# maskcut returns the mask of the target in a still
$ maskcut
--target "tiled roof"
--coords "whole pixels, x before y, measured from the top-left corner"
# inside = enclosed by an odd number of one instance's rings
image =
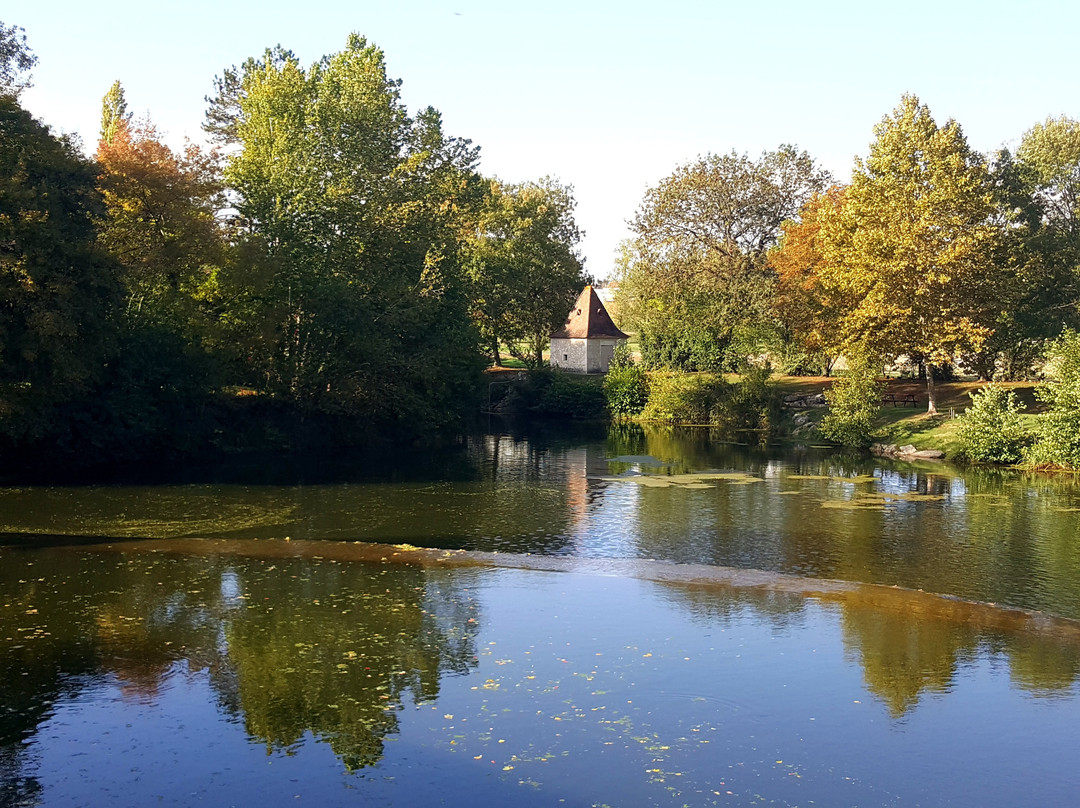
[[[581,293],[562,328],[551,335],[551,339],[613,338],[626,340],[629,336],[616,327],[604,305],[590,284]]]

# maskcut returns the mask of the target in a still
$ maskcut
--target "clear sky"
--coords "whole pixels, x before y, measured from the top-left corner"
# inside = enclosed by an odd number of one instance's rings
[[[411,111],[431,104],[443,113],[445,131],[480,144],[483,172],[513,182],[552,175],[574,186],[587,270],[600,279],[609,275],[615,251],[646,189],[698,154],[734,151],[752,154],[793,142],[846,181],[855,155],[866,155],[875,124],[895,107],[904,91],[917,94],[941,124],[950,117],[960,122],[973,147],[987,152],[1016,142],[1035,122],[1063,114],[1080,119],[1080,1],[1030,0],[1025,3],[930,1],[896,3],[819,1],[730,2],[553,0],[529,4],[507,0],[266,0],[96,3],[41,0],[7,6],[0,19],[23,27],[40,62],[22,104],[57,131],[79,133],[90,149],[97,139],[101,97],[116,78],[123,82],[130,108],[139,116],[147,112],[173,145],[202,138],[200,126],[214,75],[279,42],[308,63],[341,49],[352,30],[384,49],[390,74],[403,80],[403,97]]]

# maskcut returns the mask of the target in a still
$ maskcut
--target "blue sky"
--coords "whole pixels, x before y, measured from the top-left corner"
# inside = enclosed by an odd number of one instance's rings
[[[1016,143],[1026,129],[1049,116],[1079,117],[1080,3],[1033,0],[1025,4],[988,2],[740,2],[552,2],[525,4],[471,0],[308,2],[112,2],[103,4],[46,0],[2,12],[3,23],[22,26],[38,59],[34,87],[23,96],[24,105],[57,131],[77,132],[91,148],[97,136],[101,95],[119,78],[135,114],[148,113],[173,145],[203,137],[199,128],[214,75],[280,42],[307,63],[343,48],[348,32],[357,31],[385,50],[390,75],[403,79],[403,98],[412,110],[432,104],[443,113],[445,130],[481,145],[482,171],[513,182],[550,175],[574,185],[587,269],[601,279],[610,273],[615,249],[647,188],[699,153],[737,151],[757,155],[782,143],[796,143],[845,181],[855,155],[866,155],[875,124],[895,107],[904,91],[917,94],[940,123],[953,117],[961,123],[973,147],[985,151]]]

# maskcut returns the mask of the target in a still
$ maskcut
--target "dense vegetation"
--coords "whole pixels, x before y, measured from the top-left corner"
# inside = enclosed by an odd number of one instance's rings
[[[511,184],[479,173],[478,146],[445,132],[437,110],[408,111],[377,47],[353,34],[342,51],[305,66],[279,46],[217,76],[203,126],[214,148],[176,151],[163,143],[151,121],[133,119],[119,80],[104,95],[98,144],[92,160],[31,116],[18,103],[35,61],[21,29],[0,24],[0,447],[10,457],[65,452],[114,460],[222,451],[410,439],[460,425],[486,394],[479,371],[508,353],[539,370],[548,338],[585,282],[572,188],[550,178]],[[1035,433],[1016,433],[1019,415],[1008,396],[991,389],[976,401],[963,429],[970,457],[1063,467],[1080,465],[1075,407],[1075,331],[1080,324],[1080,122],[1061,117],[1032,126],[1015,150],[986,157],[972,150],[956,121],[939,126],[918,99],[908,95],[878,125],[867,158],[856,160],[850,184],[841,186],[807,154],[788,144],[759,156],[710,154],[679,168],[644,195],[619,263],[622,325],[637,332],[643,366],[620,356],[605,383],[579,385],[551,372],[536,376],[522,393],[534,412],[627,416],[761,428],[776,424],[776,403],[766,371],[830,373],[836,357],[848,357],[849,371],[831,393],[824,433],[849,446],[868,443],[881,393],[875,381],[884,363],[907,361],[926,379],[929,413],[936,412],[935,380],[963,368],[985,379],[1009,380],[1039,374],[1049,357],[1048,413]],[[721,374],[732,371],[744,376],[734,387]]]
[[[87,460],[133,458],[178,453],[411,438],[454,426],[479,404],[485,354],[498,363],[500,341],[538,365],[545,342],[587,280],[578,251],[572,189],[550,178],[512,185],[479,174],[477,146],[445,133],[437,110],[408,113],[380,50],[354,34],[343,50],[306,67],[280,46],[218,76],[203,127],[218,148],[175,151],[163,143],[150,120],[133,120],[120,81],[103,98],[100,138],[92,160],[30,116],[18,103],[35,61],[19,28],[0,26],[0,286],[0,439],[8,456],[67,449]]]
[[[972,150],[955,120],[940,127],[916,97],[904,96],[895,110],[878,124],[868,158],[856,160],[850,185],[838,186],[805,154],[788,145],[753,160],[744,155],[708,156],[678,169],[647,194],[633,223],[636,237],[624,246],[621,268],[627,326],[639,330],[643,360],[652,368],[691,370],[735,370],[750,357],[767,354],[784,372],[829,372],[837,356],[904,357],[924,370],[930,413],[936,410],[934,380],[958,364],[986,379],[1017,379],[1032,375],[1049,342],[1080,320],[1080,122],[1065,118],[1049,119],[1027,131],[1014,155],[1004,150],[989,159]]]

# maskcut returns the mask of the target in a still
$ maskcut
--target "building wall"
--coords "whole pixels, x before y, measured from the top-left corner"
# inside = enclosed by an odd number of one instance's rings
[[[549,364],[552,366],[575,372],[592,373],[605,373],[608,369],[605,360],[610,361],[610,350],[605,352],[604,348],[612,349],[625,340],[611,338],[592,338],[588,339],[551,339]]]
[[[578,372],[588,372],[587,365],[587,339],[551,339],[549,364],[553,367],[558,367],[566,370]]]

